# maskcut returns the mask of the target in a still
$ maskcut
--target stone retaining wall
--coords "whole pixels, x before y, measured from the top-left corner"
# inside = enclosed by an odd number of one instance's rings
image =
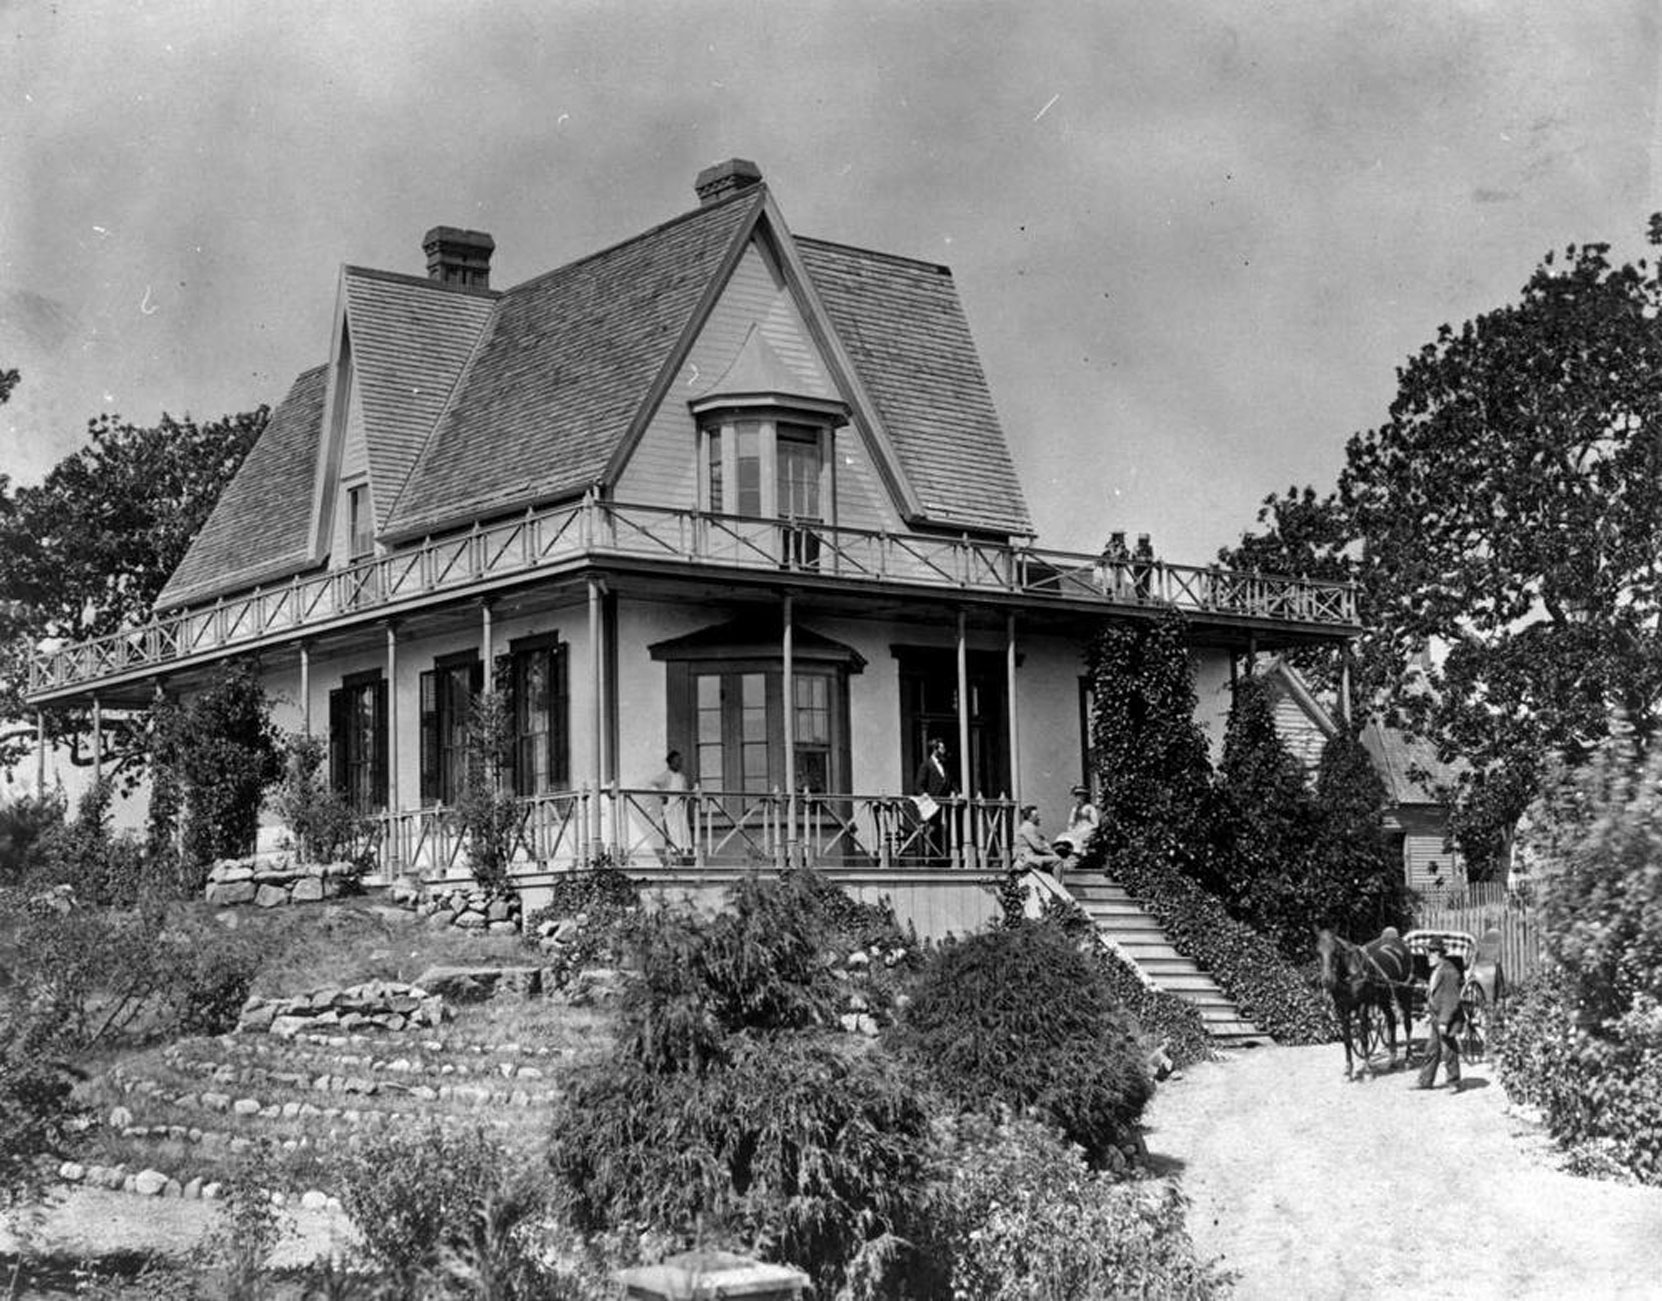
[[[446,1015],[443,999],[418,986],[378,980],[347,988],[325,987],[308,994],[273,1000],[251,996],[244,1005],[237,1028],[239,1032],[273,1034],[283,1037],[335,1027],[343,1031],[399,1031],[411,1026],[440,1026]]]
[[[391,895],[392,902],[412,909],[433,927],[453,926],[460,929],[493,934],[518,934],[522,928],[523,904],[517,892],[495,893],[473,884],[433,882],[422,888],[406,883],[395,883]]]
[[[299,864],[285,854],[217,861],[211,868],[204,896],[208,903],[223,906],[251,904],[264,908],[321,901],[338,896],[360,876],[359,869],[351,863]]]

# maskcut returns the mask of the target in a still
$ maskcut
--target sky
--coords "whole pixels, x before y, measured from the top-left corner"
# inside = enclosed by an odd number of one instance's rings
[[[1437,331],[1512,300],[1545,251],[1600,240],[1635,258],[1656,196],[1659,11],[1651,0],[1398,3],[1270,0],[749,3],[305,0],[0,0],[0,368],[19,367],[23,382],[0,414],[0,474],[31,483],[83,441],[87,419],[104,409],[149,424],[164,410],[204,419],[280,400],[296,373],[325,359],[341,262],[423,274],[422,232],[439,223],[488,230],[496,240],[492,285],[515,284],[693,208],[695,174],[734,155],[758,162],[793,231],[951,265],[1043,545],[1094,551],[1112,529],[1150,533],[1163,557],[1202,564],[1251,525],[1261,498],[1295,483],[1331,487],[1350,434],[1385,419],[1399,364]]]

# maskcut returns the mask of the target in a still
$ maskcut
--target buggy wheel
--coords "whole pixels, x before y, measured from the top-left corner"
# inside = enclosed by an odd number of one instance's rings
[[[1468,1063],[1475,1063],[1485,1056],[1488,1025],[1488,1009],[1487,1000],[1482,985],[1469,981],[1461,990],[1461,1003],[1463,1023],[1458,1040],[1462,1060]]]
[[[1383,1042],[1385,1029],[1383,1011],[1373,1004],[1362,1004],[1355,1009],[1353,1023],[1355,1031],[1355,1046],[1364,1062],[1370,1061]]]

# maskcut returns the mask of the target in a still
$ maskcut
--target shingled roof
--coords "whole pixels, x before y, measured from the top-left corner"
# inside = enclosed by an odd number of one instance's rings
[[[347,266],[343,276],[343,290],[363,416],[377,526],[385,528],[394,502],[427,438],[437,422],[474,347],[491,316],[497,296],[459,288],[433,280]]]
[[[795,243],[836,332],[878,408],[883,423],[930,522],[1018,533],[1033,532],[1027,508],[950,271],[944,267],[797,236]]]
[[[295,573],[312,563],[309,552],[314,479],[322,421],[328,366],[319,366],[301,374],[271,416],[265,430],[224,492],[157,600],[156,609],[163,610]]]
[[[591,256],[500,293],[465,290],[423,278],[346,266],[342,274],[342,308],[352,349],[380,539],[394,543],[575,495],[615,472],[759,220],[795,254],[860,389],[880,443],[923,524],[1016,534],[1031,533],[1030,518],[952,278],[945,267],[790,235],[759,182]],[[302,375],[164,591],[158,609],[192,602],[302,570],[322,559],[309,551],[327,367]]]
[[[505,292],[454,400],[414,468],[385,528],[394,540],[577,493],[601,478],[612,453],[642,415],[645,401],[766,192],[758,186]]]

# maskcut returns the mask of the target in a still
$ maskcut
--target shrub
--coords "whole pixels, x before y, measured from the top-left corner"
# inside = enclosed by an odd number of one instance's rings
[[[1645,1183],[1662,1184],[1662,1006],[1642,994],[1626,1015],[1594,1032],[1580,1024],[1574,1001],[1576,984],[1560,972],[1530,981],[1498,1006],[1494,1038],[1498,1073],[1510,1096],[1542,1107],[1550,1133],[1585,1166],[1615,1164]]]
[[[477,883],[487,891],[506,892],[509,888],[509,870],[521,817],[521,809],[508,781],[511,746],[511,722],[503,696],[495,691],[477,695],[468,714],[465,731],[465,764],[463,788],[455,808],[457,823],[467,838],[467,863]]]
[[[435,1125],[423,1130],[371,1134],[337,1163],[334,1173],[343,1207],[361,1232],[366,1253],[395,1282],[395,1296],[429,1295],[425,1288],[467,1268],[488,1271],[503,1291],[479,1294],[508,1298],[535,1294],[515,1289],[532,1274],[529,1246],[520,1229],[540,1216],[544,1205],[522,1162],[480,1130],[451,1135]]]
[[[23,793],[0,805],[0,887],[19,885],[39,867],[44,840],[64,823],[66,810],[64,795],[61,789],[39,795]]]
[[[588,871],[562,873],[555,878],[551,903],[527,916],[523,926],[523,938],[528,945],[542,946],[541,927],[547,922],[571,921],[573,925],[560,945],[542,950],[546,976],[562,986],[586,967],[615,963],[626,945],[628,928],[640,907],[639,884],[614,867],[607,866]]]
[[[365,820],[329,782],[326,771],[327,747],[324,739],[305,733],[293,733],[286,739],[283,778],[272,800],[275,811],[290,831],[301,860],[309,862],[357,861],[362,868],[369,865],[360,861],[369,843]]]
[[[45,833],[37,848],[40,867],[35,879],[37,884],[68,884],[82,902],[117,908],[132,908],[156,883],[148,870],[143,848],[134,837],[112,831],[110,808],[114,785],[107,779],[93,782],[78,799],[75,819],[57,824]]]
[[[41,1189],[40,1159],[60,1155],[69,1143],[71,1130],[82,1109],[72,1099],[72,1081],[50,1059],[59,1044],[59,1026],[52,1016],[0,1001],[0,1209],[36,1199]]]
[[[1085,857],[1084,870],[1103,869],[1157,919],[1172,946],[1204,968],[1236,1004],[1242,1015],[1284,1044],[1330,1043],[1338,1034],[1332,1006],[1314,982],[1289,964],[1274,944],[1231,916],[1220,901],[1183,873],[1142,846],[1131,844],[1105,864],[1100,837]]]
[[[915,1081],[882,1053],[846,1035],[809,1033],[734,1036],[724,1064],[711,1066],[701,1077],[685,1071],[659,1075],[637,1059],[588,1069],[578,1078],[555,1118],[549,1160],[579,1229],[588,1233],[636,1226],[788,1261],[809,1272],[822,1296],[834,1296],[851,1272],[888,1279],[900,1265],[895,1238],[909,1234],[923,1204],[930,1122]]]
[[[1185,1226],[1183,1197],[1167,1183],[1141,1180],[1120,1182],[1088,1169],[1079,1152],[1038,1124],[966,1114],[946,1128],[942,1152],[942,1177],[934,1192],[930,1246],[949,1271],[953,1301],[1023,1301],[1037,1297],[1068,1301],[1137,1296],[1208,1298],[1224,1295],[1231,1279],[1213,1265],[1198,1260]]]
[[[1040,922],[992,930],[940,947],[924,970],[892,1042],[961,1107],[1029,1110],[1056,1126],[1097,1164],[1116,1163],[1121,1148],[1141,1146],[1134,1126],[1153,1090],[1139,1047],[1102,974],[1059,927]]]

